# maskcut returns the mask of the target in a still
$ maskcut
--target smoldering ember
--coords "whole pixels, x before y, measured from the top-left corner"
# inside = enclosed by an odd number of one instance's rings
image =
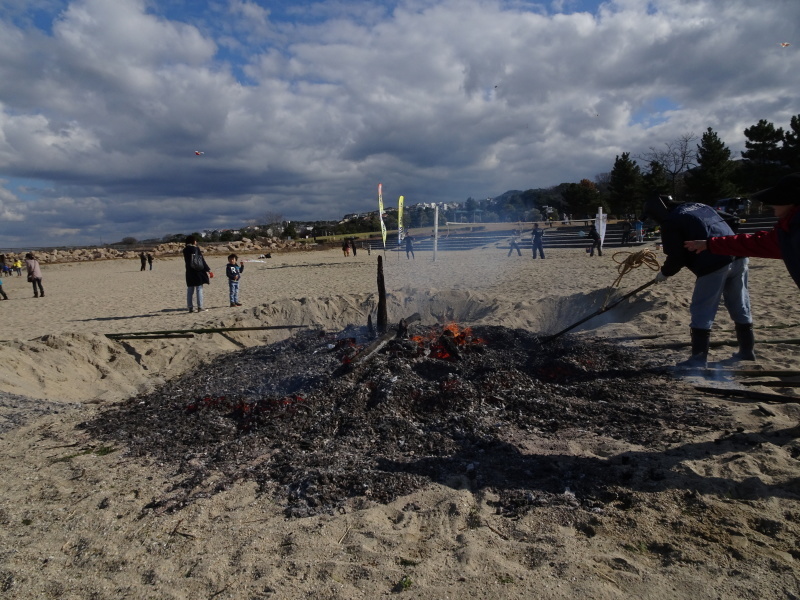
[[[171,477],[161,496],[152,498],[142,511],[177,511],[197,500],[251,479],[292,518],[354,510],[371,502],[388,503],[433,481],[460,488],[494,491],[496,513],[515,518],[535,507],[563,505],[601,514],[607,505],[626,506],[635,491],[659,491],[665,472],[681,459],[680,443],[700,430],[717,429],[721,436],[736,434],[725,410],[700,401],[640,353],[599,339],[567,336],[552,341],[524,330],[487,325],[461,331],[457,325],[425,327],[411,323],[394,337],[376,341],[369,329],[352,327],[335,334],[308,329],[282,342],[231,353],[163,385],[160,389],[113,406],[81,426],[99,439],[120,444],[131,455],[152,462]],[[604,435],[642,448],[605,458],[526,452],[525,441],[534,438],[544,442],[571,433]]]

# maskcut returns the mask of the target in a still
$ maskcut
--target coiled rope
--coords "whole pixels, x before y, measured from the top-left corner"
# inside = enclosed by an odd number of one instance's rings
[[[651,249],[644,249],[636,252],[621,251],[614,254],[612,258],[618,265],[618,276],[611,286],[603,303],[603,307],[605,307],[614,288],[619,286],[623,278],[633,270],[643,265],[657,272],[661,269],[657,255]],[[618,259],[617,256],[626,255],[624,259]]]

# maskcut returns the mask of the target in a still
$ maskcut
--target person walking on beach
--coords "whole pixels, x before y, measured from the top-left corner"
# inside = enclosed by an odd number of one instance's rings
[[[357,255],[357,248],[356,244],[355,239],[351,239],[350,242],[350,247],[352,251],[353,256],[356,257]]]
[[[22,270],[23,264],[21,260],[17,259],[14,263],[14,268],[17,272],[17,276],[21,276],[22,274]]]
[[[145,271],[146,269],[147,258],[144,252],[140,252],[140,258],[141,266],[140,271]]]
[[[510,246],[509,251],[507,255],[509,257],[511,256],[513,251],[516,250],[518,254],[518,256],[522,256],[522,252],[517,239],[518,237],[518,232],[515,230],[510,240]]]
[[[413,246],[414,237],[410,236],[405,236],[405,248],[407,259],[411,258],[415,258]]]
[[[590,256],[594,257],[594,253],[595,247],[598,252],[598,256],[602,257],[602,240],[599,233],[596,228],[595,224],[592,224],[589,232],[588,237],[592,240],[592,244],[590,248]]]
[[[800,173],[795,173],[782,178],[772,187],[753,194],[752,199],[772,207],[778,222],[773,229],[754,233],[712,237],[684,242],[684,247],[688,250],[699,254],[705,251],[715,254],[782,259],[790,275],[800,289]]]
[[[544,259],[545,257],[543,250],[543,238],[544,230],[539,228],[538,223],[534,223],[531,237],[532,241],[532,247],[533,259],[537,259],[537,248],[541,259]]]
[[[346,257],[350,256],[349,255],[349,248],[350,248],[348,240],[344,239],[342,243],[342,247],[343,255]]]
[[[238,257],[235,253],[228,256],[228,263],[226,266],[226,275],[229,285],[229,291],[230,307],[237,307],[242,306],[239,302],[239,281],[244,269],[244,263],[237,263]]]
[[[210,279],[213,275],[200,250],[197,245],[197,241],[194,236],[190,235],[186,237],[186,245],[183,250],[183,254],[185,263],[185,277],[187,288],[187,307],[189,312],[193,312],[193,299],[196,294],[197,304],[197,312],[205,311],[203,303],[203,284],[210,284]]]
[[[153,271],[153,266],[154,258],[152,254],[148,253],[146,256],[147,262],[149,266],[149,270]]]
[[[733,235],[733,231],[725,220],[710,206],[699,203],[673,203],[670,196],[655,196],[646,202],[644,218],[649,217],[661,226],[663,249],[667,257],[656,277],[656,282],[663,282],[686,267],[697,277],[690,306],[691,357],[677,366],[697,368],[706,368],[709,352],[711,330],[722,298],[735,327],[739,350],[731,357],[731,361],[755,361],[754,347],[755,343],[748,286],[748,259],[708,253],[695,254],[683,246],[685,241]]]
[[[28,252],[25,257],[26,258],[25,265],[26,263],[27,277],[28,281],[32,283],[33,287],[34,297],[36,298],[45,296],[42,284],[42,274],[39,263],[33,254],[33,253]]]

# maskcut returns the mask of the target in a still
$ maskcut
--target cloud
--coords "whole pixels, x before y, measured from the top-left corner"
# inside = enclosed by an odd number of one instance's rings
[[[0,78],[17,84],[0,88],[0,174],[19,221],[0,223],[0,233],[26,244],[95,242],[100,231],[107,240],[194,231],[208,226],[237,226],[272,209],[292,219],[326,219],[374,208],[377,182],[383,182],[386,200],[404,194],[407,202],[456,201],[587,178],[610,169],[617,154],[640,152],[691,131],[713,127],[733,150],[743,149],[743,129],[763,118],[783,127],[797,111],[795,81],[800,43],[783,49],[776,42],[796,39],[800,4],[792,2],[754,3],[743,0],[676,0],[542,3],[463,0],[271,4],[269,9],[252,0],[191,3],[191,12],[179,12],[186,3],[150,3],[143,0],[40,0],[37,4],[9,3],[0,12]]]

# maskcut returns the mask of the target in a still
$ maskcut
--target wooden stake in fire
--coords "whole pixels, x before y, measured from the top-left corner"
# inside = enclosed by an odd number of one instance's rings
[[[377,331],[381,334],[386,333],[388,324],[386,297],[386,291],[383,270],[383,261],[381,256],[378,256],[378,270],[377,274],[378,296]]]

